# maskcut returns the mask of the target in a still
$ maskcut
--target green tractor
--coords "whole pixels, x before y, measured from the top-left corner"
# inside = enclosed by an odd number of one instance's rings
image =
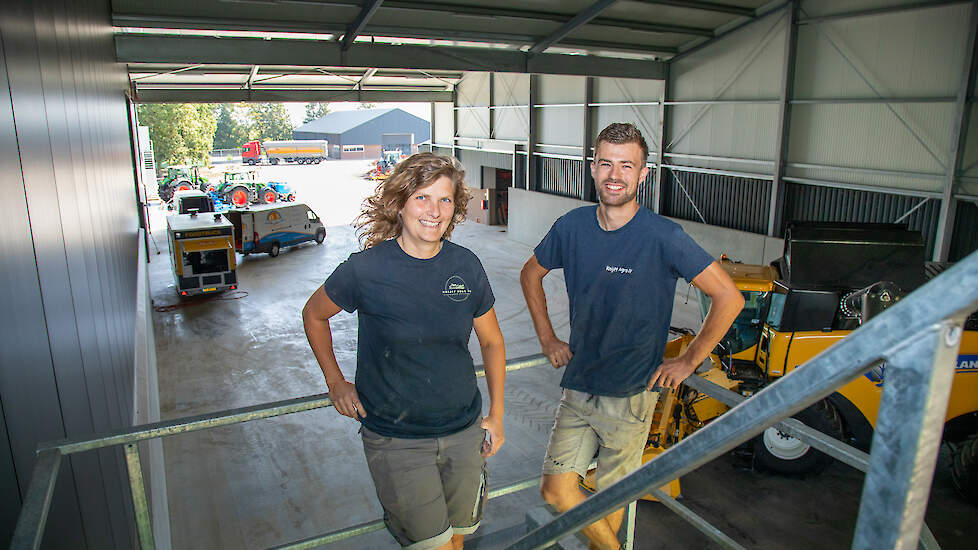
[[[259,181],[256,170],[246,170],[244,171],[230,171],[223,174],[221,183],[210,186],[203,191],[215,193],[217,198],[230,207],[244,207],[253,203],[262,204],[271,203],[282,200],[289,201],[294,200],[294,194],[288,185],[281,183]]]
[[[210,184],[206,178],[200,175],[198,166],[176,165],[167,167],[167,171],[166,175],[158,187],[158,193],[162,201],[169,202],[172,198],[175,191],[197,189],[205,191]]]

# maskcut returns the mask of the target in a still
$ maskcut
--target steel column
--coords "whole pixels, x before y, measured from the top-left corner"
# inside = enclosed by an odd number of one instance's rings
[[[903,345],[897,344],[887,358],[886,375],[870,456],[870,468],[865,480],[852,548],[856,550],[886,548],[911,550],[917,547],[932,482],[961,334],[962,317],[940,323],[919,335],[906,339]]]
[[[539,76],[535,74],[531,74],[529,78],[528,103],[528,130],[526,150],[527,151],[525,188],[530,191],[534,191],[538,190],[538,185],[534,182],[535,172],[537,164],[536,154],[537,142],[538,111],[535,107],[536,97],[539,86]]]
[[[956,207],[954,192],[958,167],[961,163],[968,131],[968,97],[970,97],[978,63],[978,54],[976,54],[976,27],[978,27],[978,1],[971,1],[969,32],[966,42],[965,57],[959,86],[954,108],[955,119],[951,132],[951,147],[946,168],[933,257],[933,261],[946,261],[950,250]]]
[[[774,178],[772,183],[769,203],[767,236],[777,237],[784,200],[784,176],[787,162],[790,132],[791,100],[793,88],[796,57],[798,28],[796,23],[798,8],[796,2],[792,1],[786,6],[785,23],[786,32],[783,56],[781,91],[779,102],[778,124],[775,149]]]
[[[495,83],[494,72],[489,72],[488,77],[488,139],[495,139],[495,130],[493,108],[495,104],[495,94],[494,85]]]
[[[659,130],[658,141],[656,144],[656,160],[655,173],[653,181],[653,192],[652,196],[653,212],[659,214],[662,209],[661,202],[663,178],[663,164],[665,161],[665,149],[666,145],[667,123],[666,124],[667,113],[666,102],[669,96],[669,88],[671,81],[669,74],[669,65],[667,65],[661,94],[659,98]]]
[[[592,200],[596,200],[594,191],[594,186],[587,184],[590,173],[590,169],[588,158],[590,149],[592,145],[593,121],[592,112],[589,106],[593,100],[595,79],[589,76],[584,78],[584,91],[585,101],[583,121],[583,133],[581,155],[581,176],[582,188],[580,198],[585,201]]]

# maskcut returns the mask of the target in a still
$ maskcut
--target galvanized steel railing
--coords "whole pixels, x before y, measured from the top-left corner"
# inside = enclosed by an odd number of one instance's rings
[[[739,544],[657,488],[719,456],[773,425],[867,474],[852,548],[913,548],[919,542],[929,549],[938,546],[923,521],[964,318],[978,306],[978,252],[950,269],[798,369],[748,399],[695,376],[685,382],[688,386],[735,407],[636,471],[512,544],[511,549],[541,549],[649,493],[724,548],[741,549]],[[16,549],[39,547],[62,455],[124,444],[141,549],[155,548],[137,446],[139,441],[331,406],[327,393],[139,426],[82,439],[65,440],[41,445],[11,546]],[[864,453],[787,417],[805,408],[883,361],[887,372],[871,454]],[[383,522],[378,520],[277,547],[292,549],[309,548],[382,529]],[[507,362],[507,372],[550,363],[541,354]],[[489,492],[492,498],[538,485],[536,476]],[[627,524],[629,546],[635,514],[631,505]]]

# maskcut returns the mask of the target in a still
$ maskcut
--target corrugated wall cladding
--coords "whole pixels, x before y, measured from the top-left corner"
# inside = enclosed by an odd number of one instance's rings
[[[959,261],[974,251],[978,250],[978,204],[963,201],[958,203],[955,220],[952,240],[949,255],[949,261]]]
[[[457,155],[459,160],[462,164],[466,171],[466,181],[468,185],[475,187],[482,187],[482,166],[505,169],[512,169],[512,155],[507,154],[465,149],[457,149]],[[442,154],[450,154],[450,149]]]
[[[661,213],[666,216],[704,223],[696,211],[701,213],[707,224],[756,233],[765,234],[767,230],[771,181],[664,169],[662,191]]]
[[[932,257],[940,204],[938,200],[902,195],[787,183],[785,187],[785,199],[783,211],[783,220],[777,236],[783,236],[787,221],[851,222],[894,223],[907,223],[910,229],[921,231],[926,245],[926,258]],[[924,204],[905,217],[907,213],[926,200]]]
[[[538,185],[534,190],[554,195],[581,199],[587,183],[582,176],[582,162],[578,160],[546,157],[536,157],[536,164],[537,175],[535,179]]]

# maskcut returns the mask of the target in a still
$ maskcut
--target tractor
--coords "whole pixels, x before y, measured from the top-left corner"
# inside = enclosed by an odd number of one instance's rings
[[[262,182],[258,178],[256,170],[224,172],[221,183],[210,186],[204,190],[215,195],[220,201],[234,207],[243,207],[253,204],[266,204],[278,201],[295,201],[295,194],[289,185],[281,182]]]
[[[178,165],[167,167],[167,172],[163,180],[159,183],[158,190],[161,201],[168,202],[172,199],[174,191],[195,189],[204,190],[209,185],[209,181],[199,173],[199,166]]]

